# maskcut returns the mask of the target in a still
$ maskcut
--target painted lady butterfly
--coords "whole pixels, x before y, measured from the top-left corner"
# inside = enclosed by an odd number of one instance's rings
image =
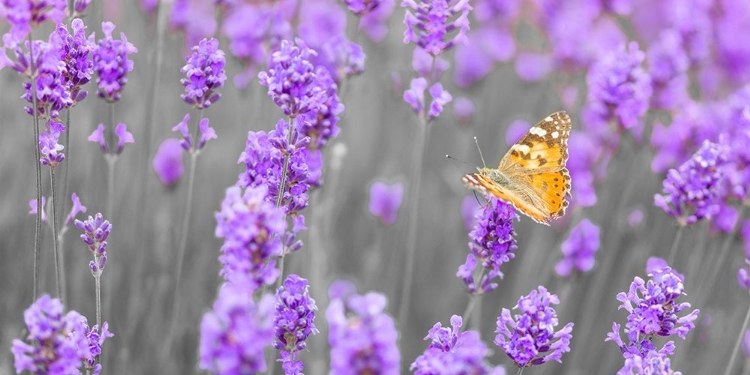
[[[571,129],[571,119],[563,110],[552,114],[535,125],[515,144],[509,150],[501,160],[497,168],[478,168],[478,173],[466,174],[462,181],[470,188],[491,194],[513,205],[536,222],[548,225],[550,221],[563,216],[568,205],[566,198],[570,196],[571,180],[566,164],[568,157],[568,140]]]

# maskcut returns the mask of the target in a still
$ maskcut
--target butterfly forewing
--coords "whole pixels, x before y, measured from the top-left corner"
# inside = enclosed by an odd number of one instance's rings
[[[501,160],[497,169],[505,178],[503,185],[490,177],[491,169],[482,169],[479,174],[469,174],[464,177],[464,181],[469,187],[490,193],[511,204],[535,221],[545,224],[564,215],[568,203],[565,198],[570,195],[570,176],[565,166],[568,158],[568,140],[571,128],[571,121],[568,115],[561,111],[548,116],[533,127],[515,144],[511,148]]]

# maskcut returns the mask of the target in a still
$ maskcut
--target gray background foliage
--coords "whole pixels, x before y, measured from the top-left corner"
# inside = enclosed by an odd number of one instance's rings
[[[227,187],[234,183],[242,167],[236,164],[248,130],[271,129],[281,114],[256,81],[241,93],[228,81],[221,100],[205,112],[220,137],[210,143],[199,158],[194,205],[176,322],[178,331],[170,358],[163,357],[170,315],[179,230],[186,192],[185,180],[168,189],[159,183],[149,164],[158,144],[167,137],[177,137],[170,130],[189,109],[181,100],[180,68],[184,63],[183,36],[168,32],[154,101],[149,97],[155,71],[156,19],[143,14],[129,1],[121,1],[114,21],[140,51],[132,57],[136,64],[116,110],[116,122],[127,122],[137,142],[127,147],[117,164],[116,206],[103,281],[104,318],[116,336],[104,344],[104,372],[113,374],[198,372],[196,362],[200,318],[213,304],[219,282],[217,258],[222,241],[214,237],[215,215]],[[412,47],[402,44],[402,10],[397,8],[390,22],[390,33],[384,42],[376,45],[357,33],[350,14],[348,35],[364,47],[367,57],[366,73],[348,82],[341,93],[346,110],[341,121],[342,133],[326,153],[326,186],[313,194],[307,214],[310,229],[303,249],[287,258],[287,271],[309,278],[320,310],[316,322],[322,334],[310,339],[309,352],[301,354],[309,374],[327,373],[328,356],[324,312],[327,305],[326,288],[335,276],[354,280],[362,291],[380,291],[389,297],[388,311],[395,316],[401,294],[408,215],[416,202],[406,201],[394,226],[384,227],[368,213],[369,186],[374,180],[409,181],[418,120],[391,86],[390,72],[399,72],[408,83]],[[512,308],[519,297],[542,284],[561,298],[558,310],[561,324],[574,321],[572,352],[563,355],[563,364],[551,363],[527,371],[536,374],[604,374],[617,372],[623,361],[616,344],[603,342],[614,320],[624,325],[627,313],[617,310],[616,294],[627,289],[634,276],[645,277],[645,263],[649,256],[666,256],[676,232],[672,219],[653,207],[653,194],[660,190],[662,178],[648,169],[654,151],[631,142],[614,157],[606,180],[598,186],[596,206],[567,214],[569,219],[589,218],[600,226],[602,243],[593,272],[566,281],[553,274],[567,226],[544,227],[524,217],[517,224],[518,256],[502,268],[505,275],[498,289],[483,298],[472,323],[493,351],[491,363],[506,365],[512,374],[511,361],[493,344],[495,321],[502,307]],[[477,113],[467,128],[459,128],[448,109],[432,126],[426,149],[419,198],[420,209],[412,308],[407,321],[399,323],[403,370],[428,344],[421,339],[436,321],[447,325],[451,314],[462,314],[468,300],[462,283],[454,274],[468,252],[467,237],[458,208],[467,192],[459,178],[473,168],[445,160],[445,154],[480,165],[472,138],[476,135],[486,157],[495,161],[506,149],[505,128],[513,119],[535,121],[563,107],[555,92],[556,80],[573,80],[585,88],[583,77],[558,77],[535,83],[519,81],[511,65],[498,66],[484,81],[468,90],[451,89],[454,96],[465,95],[476,101]],[[2,84],[0,158],[0,349],[0,373],[12,372],[11,342],[23,329],[23,311],[31,304],[34,218],[27,214],[35,188],[30,117],[22,111],[21,78],[8,69],[0,73]],[[731,239],[731,254],[714,284],[706,280],[724,237],[710,233],[704,223],[686,231],[674,267],[686,275],[687,300],[702,309],[698,328],[689,334],[687,342],[677,339],[673,366],[687,374],[717,373],[725,367],[747,307],[747,295],[734,282],[737,268],[742,264],[741,240]],[[106,164],[97,147],[85,138],[108,115],[105,103],[92,95],[72,112],[71,141],[65,167],[70,167],[70,190],[78,193],[91,214],[106,209]],[[64,251],[68,296],[66,306],[94,319],[94,283],[87,267],[89,256],[74,227],[65,238]],[[42,260],[42,290],[51,293],[55,290],[50,228],[45,227]],[[102,4],[94,2],[87,22],[89,29],[101,36]],[[643,225],[632,229],[625,220],[633,208],[645,210]],[[229,77],[239,71],[239,64],[228,58]],[[578,112],[572,111],[574,127],[580,129]],[[153,121],[149,119],[149,101],[155,106]],[[347,151],[334,156],[333,148]],[[447,73],[442,80],[451,87]]]

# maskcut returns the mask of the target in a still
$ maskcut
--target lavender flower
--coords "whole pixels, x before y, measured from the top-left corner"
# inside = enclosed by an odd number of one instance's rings
[[[709,219],[719,211],[718,198],[719,183],[723,176],[723,166],[727,161],[727,151],[725,146],[705,140],[700,149],[694,154],[692,158],[684,163],[677,169],[670,169],[663,184],[664,190],[664,195],[655,195],[654,200],[655,205],[661,208],[670,215],[676,218],[679,225],[690,225],[705,218]]]
[[[71,107],[87,98],[87,91],[82,90],[82,86],[88,83],[91,79],[94,69],[91,55],[95,48],[93,34],[87,38],[85,34],[86,30],[86,26],[81,19],[74,19],[71,24],[73,30],[73,34],[69,33],[65,25],[61,24],[57,28],[56,32],[62,43],[60,50],[60,59],[64,62],[64,66],[62,74],[63,79],[63,83],[69,93],[71,100]],[[76,5],[82,2],[86,3],[85,1],[77,0]]]
[[[366,56],[361,46],[346,39],[345,34],[338,34],[316,49],[319,54],[315,62],[320,65],[316,69],[324,67],[332,77],[335,82],[340,82],[345,78],[353,77],[360,74],[364,71]]]
[[[92,57],[95,71],[97,74],[97,84],[99,88],[98,95],[109,102],[117,102],[120,98],[121,92],[127,81],[127,74],[133,70],[133,61],[128,59],[128,55],[138,51],[127,39],[124,33],[120,33],[120,40],[116,40],[111,37],[116,25],[110,22],[102,22],[102,28],[105,37],[99,40]]]
[[[57,299],[53,299],[45,293],[24,312],[24,319],[28,333],[24,340],[14,339],[11,350],[15,358],[14,365],[17,372],[28,371],[35,374],[62,374],[77,373],[83,359],[87,358],[88,344],[86,333],[85,318],[75,311],[71,311],[65,314],[63,304]]]
[[[161,143],[152,162],[152,166],[160,181],[165,185],[173,185],[183,175],[184,171],[183,152],[182,141],[172,138],[168,138]]]
[[[45,223],[47,222],[46,207],[45,209],[46,201],[46,197],[42,196],[41,199],[42,203],[41,204],[41,210],[42,212],[41,221]],[[33,199],[29,201],[30,210],[27,214],[33,215],[37,215],[37,199]]]
[[[742,268],[738,269],[737,280],[739,286],[745,289],[750,289],[750,259],[745,258],[745,264]]]
[[[65,0],[3,0],[0,4],[0,13],[7,21],[11,27],[3,39],[7,47],[13,47],[24,40],[34,27],[48,20],[55,24],[59,24],[65,16],[67,4]]]
[[[115,134],[118,138],[118,142],[114,154],[119,155],[123,150],[125,143],[134,143],[133,134],[127,131],[127,126],[123,123],[119,123],[115,128]],[[103,154],[110,154],[110,148],[108,145],[104,134],[105,128],[104,124],[99,124],[96,130],[94,130],[86,140],[93,142],[98,143]]]
[[[630,130],[636,137],[640,136],[642,129],[641,118],[647,111],[652,92],[651,80],[647,72],[643,69],[642,64],[645,58],[645,54],[639,50],[637,43],[631,42],[627,46],[623,46],[618,50],[606,55],[592,67],[587,76],[588,90],[588,97],[585,111],[586,115],[592,126],[605,126],[610,121],[622,128]]]
[[[503,367],[492,368],[485,363],[485,358],[488,353],[487,347],[481,340],[479,333],[474,330],[459,332],[463,323],[461,316],[453,315],[450,320],[452,328],[443,326],[437,322],[430,330],[424,340],[431,340],[430,344],[423,354],[418,357],[409,368],[417,375],[442,374],[474,374],[478,375],[489,374],[505,374]]]
[[[474,195],[470,195],[464,197],[462,201],[460,210],[464,227],[467,232],[471,232],[476,225],[477,221],[477,217],[482,213],[482,207],[479,203]]]
[[[510,311],[504,308],[497,320],[495,344],[502,348],[513,361],[520,368],[542,364],[553,360],[561,363],[562,354],[570,351],[569,343],[572,338],[571,332],[574,324],[569,323],[555,333],[555,328],[558,324],[557,313],[551,305],[560,303],[557,295],[551,294],[543,286],[539,286],[538,290],[532,290],[530,294],[520,298],[515,308],[519,309],[521,314],[511,317]]]
[[[209,118],[202,118],[200,121],[198,130],[201,136],[194,150],[193,147],[194,142],[188,125],[190,118],[189,113],[184,116],[182,121],[172,128],[172,131],[179,131],[184,138],[179,142],[183,149],[191,153],[200,150],[204,147],[208,140],[216,139],[217,137],[215,130],[209,126]]]
[[[325,146],[328,141],[336,137],[339,132],[339,128],[337,124],[344,107],[340,102],[337,92],[338,87],[329,73],[324,67],[318,66],[315,71],[315,83],[319,88],[321,92],[320,99],[310,111],[305,114],[300,124],[299,131],[305,136],[310,137],[310,143],[307,148],[319,150]]]
[[[331,371],[336,374],[351,375],[366,373],[381,374],[399,374],[400,353],[396,344],[398,336],[393,319],[384,312],[387,300],[384,295],[372,292],[362,295],[356,294],[356,288],[350,282],[336,281],[329,287],[329,294],[330,302],[325,314],[329,327],[329,335],[328,340],[331,347]]]
[[[267,190],[263,185],[258,187],[249,187],[243,190],[238,187],[230,187],[227,191],[221,206],[221,211],[215,214],[217,225],[215,233],[216,237],[225,239],[221,249],[222,253],[219,258],[222,265],[221,273],[227,281],[247,285],[252,291],[263,285],[272,285],[280,274],[276,267],[273,258],[282,255],[282,244],[279,237],[286,229],[283,213],[277,209],[272,203],[266,200]]]
[[[75,218],[78,213],[87,213],[87,207],[81,204],[80,200],[75,192],[71,194],[72,203],[72,207],[70,213],[66,217],[65,222],[65,226],[68,227],[74,224]]]
[[[101,372],[102,365],[97,363],[96,359],[101,355],[102,350],[102,346],[106,339],[114,336],[108,329],[108,323],[104,322],[102,325],[101,333],[97,324],[90,328],[89,327],[86,319],[82,317],[88,346],[83,362],[85,368],[92,371],[93,374],[97,375]]]
[[[668,29],[661,32],[658,40],[649,47],[648,51],[649,73],[652,79],[653,94],[652,103],[655,107],[668,109],[681,104],[689,98],[687,91],[689,80],[687,74],[690,62],[681,45],[681,38],[678,32],[672,29]]]
[[[426,105],[424,92],[427,88],[428,83],[426,79],[422,77],[412,79],[410,89],[406,90],[403,95],[403,99],[411,106],[413,111],[421,118],[425,118],[425,115],[427,120],[431,120],[439,116],[443,110],[443,106],[452,100],[452,96],[448,92],[444,90],[442,86],[439,82],[432,85],[429,90],[431,98],[429,109],[425,114],[425,105]]]
[[[58,143],[60,135],[65,131],[64,125],[53,120],[50,120],[49,129],[48,133],[41,133],[39,136],[39,147],[41,155],[40,161],[42,165],[46,165],[53,169],[65,159],[65,155],[61,152],[64,148],[64,146]]]
[[[669,267],[653,268],[647,283],[639,277],[635,277],[627,293],[619,293],[616,298],[621,302],[620,309],[625,309],[629,313],[625,331],[629,340],[627,344],[620,338],[620,325],[613,322],[613,332],[609,333],[605,341],[613,341],[619,346],[625,359],[625,364],[618,374],[630,374],[633,369],[656,365],[669,369],[669,361],[667,356],[674,354],[674,341],[668,341],[662,349],[657,349],[652,342],[654,337],[676,335],[684,340],[690,330],[695,327],[694,322],[697,318],[699,313],[697,309],[684,316],[677,316],[681,312],[691,307],[689,303],[678,303],[677,299],[684,294],[683,282],[680,276]]]
[[[463,127],[468,126],[471,119],[475,112],[475,106],[473,102],[468,98],[464,97],[460,97],[456,99],[453,105],[453,114],[459,124]]]
[[[276,293],[276,314],[274,320],[275,333],[276,339],[273,346],[282,352],[282,364],[286,374],[300,374],[304,366],[302,362],[297,360],[298,353],[306,348],[306,340],[309,335],[319,333],[314,324],[316,305],[314,300],[310,298],[307,280],[293,274],[288,276]]]
[[[224,70],[225,60],[224,52],[219,49],[219,41],[213,38],[201,40],[198,45],[192,47],[193,53],[185,59],[187,63],[180,71],[187,74],[187,78],[180,80],[185,88],[185,94],[180,95],[185,102],[194,106],[200,109],[208,108],[211,104],[216,102],[220,99],[221,95],[215,91],[223,86],[226,79],[226,75]]]
[[[113,226],[108,221],[104,219],[101,213],[97,213],[94,217],[90,216],[86,221],[75,220],[75,224],[77,228],[84,232],[80,237],[82,241],[86,244],[89,250],[94,257],[94,260],[90,261],[89,266],[93,276],[97,277],[101,275],[106,265],[107,257],[106,249],[107,247],[107,240]]]
[[[595,261],[595,255],[599,248],[600,244],[600,228],[587,219],[584,219],[572,229],[568,237],[561,246],[564,257],[555,267],[556,273],[562,277],[568,277],[573,269],[580,272],[588,272],[594,267]]]
[[[35,71],[36,93],[37,104],[36,113],[37,117],[44,120],[57,120],[59,116],[59,111],[74,104],[65,85],[63,76],[65,63],[60,60],[60,51],[62,47],[62,40],[54,33],[49,37],[49,42],[35,41],[26,44],[27,49],[33,44],[35,64]],[[29,61],[32,57],[26,56],[18,49],[16,53],[19,60],[14,67],[17,71],[27,74],[31,73]],[[23,97],[29,104],[33,104],[32,84],[31,81],[22,83],[25,90]],[[23,109],[30,115],[34,116],[34,110],[31,106],[27,106]]]
[[[404,184],[400,182],[389,185],[380,181],[375,181],[370,187],[370,193],[369,210],[372,215],[380,219],[383,224],[388,225],[393,225],[396,221],[399,209],[403,200]]]
[[[185,48],[189,48],[198,44],[200,40],[216,34],[217,24],[216,16],[214,16],[216,8],[219,2],[215,1],[205,1],[175,0],[169,15],[169,24],[171,29],[184,31],[185,37]]]
[[[344,0],[344,3],[351,12],[358,16],[362,16],[369,13],[374,10],[380,5],[381,1],[379,0]]]
[[[73,8],[76,15],[80,15],[84,13],[90,4],[92,0],[74,0],[74,4]]]
[[[252,291],[239,284],[225,283],[220,289],[212,310],[204,315],[201,323],[199,349],[199,368],[217,374],[259,373],[267,371],[267,366],[264,356],[264,348],[272,344],[273,338],[273,320],[274,298],[269,294],[265,294],[255,303],[252,297]]]
[[[514,257],[513,251],[516,247],[515,232],[513,228],[513,220],[518,218],[513,206],[494,197],[490,197],[488,203],[476,217],[476,225],[469,235],[470,239],[469,246],[471,251],[468,255],[465,263],[459,267],[456,276],[462,278],[468,289],[469,293],[482,293],[490,292],[497,287],[497,283],[491,282],[494,278],[503,276],[499,269],[501,265]],[[481,277],[478,288],[473,275],[477,262],[481,262],[481,266],[488,272]]]
[[[404,23],[406,27],[404,34],[404,43],[413,42],[434,56],[438,56],[455,45],[466,41],[466,34],[470,27],[468,17],[469,12],[472,8],[467,0],[439,0],[433,1],[411,0],[403,0],[401,6],[407,9],[405,13]],[[456,34],[451,37],[447,35],[457,29]]]
[[[272,54],[267,71],[262,71],[258,75],[261,85],[268,87],[268,94],[281,109],[286,116],[295,117],[311,110],[323,93],[320,87],[315,84],[315,77],[314,68],[311,59],[318,54],[308,47],[301,39],[297,39],[295,43],[285,40],[281,42],[280,49]]]

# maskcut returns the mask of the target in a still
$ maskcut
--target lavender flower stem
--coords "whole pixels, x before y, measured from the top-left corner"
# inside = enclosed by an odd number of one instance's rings
[[[729,375],[732,371],[735,362],[746,331],[750,322],[750,308],[749,306],[744,319],[742,327],[739,332],[739,335],[732,351],[732,355],[725,370],[724,375]]]
[[[674,259],[676,255],[677,249],[683,233],[683,230],[684,226],[678,224],[678,227],[677,232],[673,241],[673,243],[668,256],[668,260],[667,263],[671,266],[672,266]]]
[[[59,250],[60,272],[60,290],[62,298],[61,299],[64,303],[64,297],[67,295],[66,290],[67,292],[66,281],[65,262],[64,239],[67,228],[63,226],[57,235],[57,245]]]
[[[745,208],[744,204],[739,208],[737,221],[730,232],[726,236],[720,249],[717,261],[712,268],[707,279],[705,280],[708,282],[701,285],[709,286],[713,285],[728,255],[729,249],[733,241],[744,215]]]
[[[411,205],[411,209],[409,215],[409,224],[407,236],[406,261],[404,271],[404,280],[397,323],[403,326],[408,313],[410,300],[411,288],[413,281],[413,275],[416,247],[416,238],[418,222],[418,216],[419,206],[418,202],[421,179],[421,167],[423,163],[424,154],[429,131],[428,122],[422,118],[420,122],[417,139],[417,147],[415,147],[415,162],[412,171],[412,178],[409,187],[409,200]]]
[[[475,292],[471,293],[469,302],[466,307],[464,312],[462,315],[462,320],[465,326],[469,328],[469,323],[471,316],[471,314],[480,296],[475,289]],[[481,283],[485,270],[482,266],[480,272],[478,279],[475,279],[474,285],[477,285],[477,283]]]
[[[36,167],[36,194],[37,214],[35,220],[34,264],[33,279],[33,300],[36,300],[38,296],[38,276],[40,272],[39,249],[41,241],[41,214],[42,210],[41,197],[42,192],[41,171],[41,166],[40,162],[41,156],[41,152],[38,146],[39,134],[39,125],[37,101],[37,90],[35,64],[33,52],[33,45],[32,32],[30,32],[28,37],[30,61],[30,77],[32,89],[33,121],[34,121],[33,132],[33,147],[35,151],[35,158],[34,163]]]
[[[521,375],[524,369],[524,367],[519,367],[518,372],[517,370],[517,375]]]
[[[105,154],[105,159],[107,160],[108,168],[108,182],[107,215],[110,219],[114,217],[114,200],[115,188],[114,183],[115,177],[114,168],[117,156],[114,152],[110,154]],[[108,140],[110,151],[114,149],[116,144],[114,139],[115,135],[114,130],[115,126],[114,119],[114,102],[109,102],[109,121],[110,125],[108,128]]]
[[[182,231],[178,251],[178,259],[175,283],[175,288],[173,300],[173,311],[177,310],[178,295],[179,286],[186,250],[186,245],[189,229],[190,218],[192,209],[192,202],[194,186],[196,165],[197,163],[197,150],[194,150],[190,155],[190,162],[188,180],[188,188],[186,206],[182,224]]]
[[[280,183],[276,201],[276,207],[280,207],[283,201],[283,198],[291,154],[286,152],[282,169],[281,181]],[[284,249],[278,263],[280,272],[276,284],[276,289],[280,288],[283,278],[284,264],[284,260],[286,249]],[[287,144],[291,144],[293,137],[293,132],[295,131],[294,122],[295,116],[289,116],[289,130],[287,136]],[[285,215],[285,221],[286,219],[286,213]]]
[[[68,197],[68,179],[70,164],[70,152],[69,148],[70,128],[70,113],[71,109],[69,107],[66,111],[65,128],[64,148],[65,152],[65,159],[66,161],[64,169],[62,192],[63,192],[62,197]],[[63,202],[60,221],[64,220],[63,216],[66,209]],[[63,289],[63,295],[64,293],[64,287]],[[62,303],[65,303],[64,299]],[[62,201],[65,202],[65,199]]]
[[[101,284],[100,280],[101,276],[99,275],[95,275],[95,288],[96,310],[96,322],[97,326],[101,327]],[[99,265],[99,258],[96,254],[94,262]]]
[[[64,305],[65,301],[64,297],[61,293],[61,278],[60,254],[58,246],[58,240],[56,213],[56,206],[55,181],[54,168],[50,167],[50,175],[51,197],[52,214],[50,220],[51,220],[53,236],[52,236],[55,266],[56,284],[56,293]]]

